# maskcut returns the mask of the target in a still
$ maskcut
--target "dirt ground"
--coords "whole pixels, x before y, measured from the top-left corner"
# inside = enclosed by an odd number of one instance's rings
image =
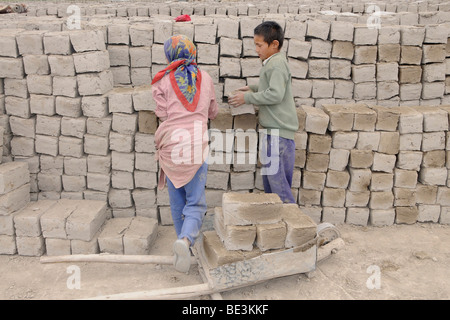
[[[374,299],[378,300],[393,299],[450,299],[450,293],[450,226],[434,224],[417,224],[413,225],[395,225],[388,227],[360,227],[349,225],[338,226],[346,246],[336,254],[318,264],[316,270],[311,278],[303,274],[289,276],[272,280],[259,284],[222,293],[223,299],[244,300],[272,299],[277,300],[359,300]],[[0,300],[28,300],[81,299],[111,294],[197,284],[202,283],[197,266],[192,266],[189,274],[178,273],[169,265],[146,265],[91,263],[68,263],[42,264],[39,257],[29,257],[0,255]],[[176,234],[171,226],[160,226],[158,238],[150,254],[166,255],[171,254],[171,246]],[[68,281],[73,274],[73,265],[79,270],[80,280],[80,288],[73,288]],[[197,299],[211,299],[209,295]]]

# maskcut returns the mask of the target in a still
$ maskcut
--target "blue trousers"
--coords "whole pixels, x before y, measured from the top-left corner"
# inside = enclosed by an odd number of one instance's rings
[[[262,139],[264,138],[261,157],[262,161],[262,171],[261,171],[265,193],[276,193],[284,203],[296,203],[291,190],[295,157],[295,144],[294,140],[284,138],[276,136],[267,135],[263,134]]]
[[[178,239],[187,238],[190,242],[192,246],[199,234],[203,222],[203,218],[207,210],[207,207],[205,195],[205,189],[208,165],[205,161],[190,182],[184,186],[179,188],[175,188],[171,181],[166,177],[172,216],[175,229]]]

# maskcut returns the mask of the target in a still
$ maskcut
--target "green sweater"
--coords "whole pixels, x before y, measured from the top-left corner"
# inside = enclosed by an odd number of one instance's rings
[[[291,85],[291,75],[286,58],[284,53],[279,52],[273,55],[261,69],[258,86],[250,86],[251,92],[245,93],[244,97],[246,104],[253,104],[259,106],[259,114],[258,112],[259,123],[263,128],[267,129],[269,134],[273,134],[270,129],[279,129],[279,136],[285,138],[293,140],[295,132],[298,130],[299,126],[295,103],[293,97]]]

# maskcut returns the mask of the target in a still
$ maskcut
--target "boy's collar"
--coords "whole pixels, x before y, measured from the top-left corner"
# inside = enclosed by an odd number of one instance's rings
[[[281,52],[277,52],[273,54],[262,62],[263,66],[265,66],[271,58],[280,53]]]

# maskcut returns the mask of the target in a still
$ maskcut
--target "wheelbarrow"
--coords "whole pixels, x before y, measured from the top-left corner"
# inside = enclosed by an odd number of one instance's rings
[[[298,247],[272,250],[251,258],[223,264],[216,266],[207,261],[202,232],[192,249],[191,264],[198,264],[198,270],[203,280],[202,284],[135,292],[131,292],[94,297],[89,299],[109,300],[144,299],[183,299],[209,295],[214,299],[221,299],[221,292],[253,285],[272,279],[297,274],[306,274],[309,278],[316,268],[317,263],[322,261],[334,254],[345,245],[337,228],[329,223],[322,223],[317,226],[317,233],[314,239]],[[136,255],[91,254],[85,255],[45,256],[40,257],[40,263],[81,262],[97,262],[131,264],[164,264],[171,265],[174,261],[174,256]]]

